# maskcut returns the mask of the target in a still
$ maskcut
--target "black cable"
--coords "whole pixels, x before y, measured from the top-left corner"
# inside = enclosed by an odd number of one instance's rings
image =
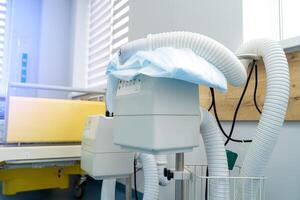
[[[253,60],[251,69],[250,71],[244,88],[241,96],[237,106],[234,114],[233,121],[229,135],[229,138],[231,138],[234,130],[236,119],[239,109],[245,94],[248,87],[249,82],[254,68],[255,68],[256,62],[254,61]],[[230,140],[231,139],[227,139],[225,143],[225,147],[227,145]]]
[[[208,198],[208,178],[206,178],[205,189],[205,200],[209,199]],[[209,112],[213,107],[214,105],[214,100],[213,98],[210,106],[208,109]],[[206,169],[206,177],[208,177],[209,176],[208,167]],[[210,89],[212,89],[211,87]]]
[[[251,140],[242,140],[234,139],[228,136],[226,132],[224,130],[220,122],[217,112],[216,107],[214,94],[214,90],[211,88],[212,99],[214,103],[213,104],[214,112],[217,123],[221,131],[225,137],[231,141],[235,142],[244,143],[242,142],[248,143],[246,142],[251,142]]]
[[[138,200],[137,187],[137,183],[136,176],[137,170],[136,169],[137,161],[135,157],[134,162],[134,186],[135,200]]]
[[[208,178],[206,178],[205,192],[205,200],[209,199],[208,198]],[[208,166],[206,169],[206,177],[210,176],[209,175]]]
[[[209,106],[208,111],[210,111],[213,107],[214,102],[212,98],[212,101],[210,107]],[[210,89],[212,89],[211,87]]]
[[[254,68],[255,68],[256,62],[257,61],[253,61],[252,64],[251,70],[250,71],[245,85],[241,96],[240,98],[234,114],[233,121],[229,135],[229,138],[231,138],[234,130],[236,120],[239,109],[245,94],[248,87],[249,82]],[[225,147],[229,142],[231,140],[227,138],[226,142],[225,143]],[[252,140],[251,141],[252,143]]]
[[[252,66],[249,74],[244,88],[241,96],[237,106],[234,114],[233,121],[229,135],[227,135],[227,134],[224,130],[219,119],[217,112],[215,99],[214,90],[213,88],[210,88],[211,93],[212,97],[212,105],[214,109],[214,113],[216,118],[216,120],[221,131],[226,138],[225,146],[227,145],[229,141],[237,142],[242,143],[248,143],[253,141],[251,140],[243,140],[233,139],[232,136],[234,129],[237,115],[242,101],[248,86],[253,70],[256,64],[256,63],[254,60],[252,63]]]
[[[255,84],[253,98],[254,103],[257,110],[261,115],[261,111],[259,107],[258,106],[256,97],[258,85],[258,67],[256,63],[255,66]]]

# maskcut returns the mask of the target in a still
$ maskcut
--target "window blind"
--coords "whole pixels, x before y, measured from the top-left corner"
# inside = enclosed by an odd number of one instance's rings
[[[128,24],[129,20],[129,0],[91,0],[89,10],[89,17],[88,50],[88,61],[87,80],[87,84],[88,88],[105,88],[107,79],[106,74],[105,76],[106,67],[113,54],[117,51],[119,47],[128,42],[128,34],[129,28]]]
[[[0,83],[4,82],[3,81],[4,67],[4,55],[5,43],[6,31],[6,27],[7,9],[7,1],[5,0],[0,0]]]

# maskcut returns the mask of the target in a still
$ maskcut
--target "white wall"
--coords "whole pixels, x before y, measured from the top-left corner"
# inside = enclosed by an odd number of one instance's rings
[[[72,0],[42,0],[41,30],[40,47],[39,69],[38,76],[38,82],[41,84],[45,84],[67,86],[71,86],[72,74],[72,69],[70,64],[71,58],[71,31],[72,23],[71,19],[72,13]],[[39,92],[39,95],[54,96],[56,97],[61,95],[66,96],[61,93],[57,93]]]
[[[132,40],[144,37],[150,33],[157,33],[167,31],[178,31],[182,30],[195,32],[207,35],[217,40],[226,46],[234,50],[239,46],[242,41],[242,0],[228,0],[224,1],[220,0],[165,0],[130,0],[130,22],[129,39]]]
[[[39,59],[40,31],[41,1],[33,0],[12,0],[10,22],[9,26],[11,27],[9,35],[10,34],[11,39],[10,42],[10,51],[8,67],[9,71],[9,80],[11,81],[20,82],[21,70],[21,53],[28,53],[28,69],[27,80],[34,83],[38,81],[37,75],[39,63]],[[18,91],[18,94],[24,94],[24,91]],[[28,95],[35,94],[31,91]]]
[[[71,45],[73,45],[71,49],[72,49],[71,60],[71,66],[73,70],[72,77],[72,87],[83,88],[87,87],[86,80],[87,73],[86,72],[87,68],[88,52],[88,40],[87,42],[88,34],[88,17],[89,13],[88,12],[89,0],[73,0],[72,15],[72,40]]]
[[[279,6],[279,0],[243,0],[243,25],[244,23],[243,30],[244,34],[243,37],[244,41],[246,41],[260,37],[263,38],[271,38],[275,40],[279,40],[281,36],[280,37]]]
[[[44,84],[70,86],[72,81],[71,54],[71,44],[72,12],[73,0],[13,0],[11,10],[10,25],[11,29],[10,34],[11,39],[10,46],[10,61],[9,65],[10,75],[9,80],[11,81],[20,82],[21,66],[21,53],[28,53],[28,63],[27,82]],[[58,93],[39,91],[38,96],[66,97],[65,93]],[[19,90],[11,93],[18,95],[35,96],[36,91],[32,90]]]

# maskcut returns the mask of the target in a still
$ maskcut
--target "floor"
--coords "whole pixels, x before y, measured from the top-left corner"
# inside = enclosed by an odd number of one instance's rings
[[[79,199],[74,196],[74,190],[70,189],[62,190],[57,189],[49,190],[43,190],[31,192],[27,192],[19,193],[15,195],[11,196],[0,195],[0,199],[3,200],[77,200]],[[97,181],[90,179],[86,183],[84,195],[81,199],[84,200],[95,200],[100,199],[101,185],[101,181]],[[120,184],[118,184],[116,188],[116,200],[121,200],[125,199],[124,186]],[[0,191],[2,191],[2,186],[0,186]],[[139,199],[142,199],[141,195]]]

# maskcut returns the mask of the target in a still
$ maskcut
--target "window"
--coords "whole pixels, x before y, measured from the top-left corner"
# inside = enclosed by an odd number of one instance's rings
[[[128,34],[129,28],[128,24],[129,20],[129,4],[128,0],[90,0],[89,15],[88,48],[88,59],[87,82],[87,88],[106,88],[106,74],[105,76],[106,67],[110,59],[120,46],[128,42]]]
[[[300,14],[299,10],[300,6],[300,1],[298,0],[281,0],[281,9],[282,17],[281,15],[282,21],[282,39],[286,39],[298,36],[300,36],[300,25],[299,27]]]
[[[300,26],[298,26],[298,19],[300,19],[300,13],[298,10],[300,6],[300,1],[296,0],[243,0],[243,23],[244,41],[252,39],[266,37],[271,38],[277,40],[281,40],[290,38],[300,36]]]
[[[0,84],[3,85],[4,85],[3,81],[4,81],[4,65],[5,47],[6,29],[6,25],[7,7],[7,1],[5,0],[0,0]]]

